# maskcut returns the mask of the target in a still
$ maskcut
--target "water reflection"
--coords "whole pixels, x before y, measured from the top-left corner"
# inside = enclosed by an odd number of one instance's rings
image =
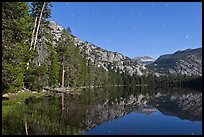
[[[28,133],[31,134],[193,134],[201,134],[202,110],[202,92],[188,89],[169,88],[157,89],[150,87],[136,87],[132,88],[122,87],[107,87],[109,88],[97,89],[88,89],[84,90],[78,95],[74,95],[64,94],[64,109],[62,114],[62,103],[60,93],[54,96],[50,95],[37,100],[36,102],[33,102],[19,108],[18,114],[17,116],[11,115],[6,119],[7,123],[5,129],[10,134],[25,134],[24,124],[20,118],[27,117]],[[15,123],[15,126],[12,124]]]
[[[154,106],[161,112],[165,115],[176,116],[183,120],[200,121],[202,120],[202,94],[200,93],[190,93],[181,95],[176,94],[172,95],[167,95],[156,98],[155,99],[150,101],[148,104]]]
[[[162,114],[166,115],[175,116],[179,117],[181,119],[193,121],[202,121],[202,93],[185,89],[150,89],[146,87],[140,87],[133,90],[129,89],[125,89],[117,88],[104,89],[91,91],[83,91],[81,95],[72,98],[68,97],[67,101],[67,116],[64,117],[68,120],[67,124],[75,124],[71,126],[78,126],[83,133],[93,128],[102,124],[122,117],[133,112],[144,114],[150,114],[159,110]]]
[[[172,116],[167,116],[158,111],[157,111],[150,114],[138,113],[132,112],[126,115],[121,118],[115,119],[111,121],[107,122],[92,129],[87,132],[83,133],[85,134],[92,135],[125,135],[174,135],[188,135],[195,134],[193,135],[201,134],[202,129],[201,124],[201,122],[192,122],[188,120],[183,120],[182,122],[179,118]]]

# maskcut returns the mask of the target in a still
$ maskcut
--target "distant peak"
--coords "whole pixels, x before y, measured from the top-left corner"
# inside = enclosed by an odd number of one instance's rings
[[[132,58],[133,60],[142,59],[154,59],[152,57],[148,56],[144,55],[146,56],[140,56]]]

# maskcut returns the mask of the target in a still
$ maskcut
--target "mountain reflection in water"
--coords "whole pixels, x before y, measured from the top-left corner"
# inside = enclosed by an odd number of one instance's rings
[[[7,123],[5,127],[9,134],[25,134],[25,130],[21,119],[20,118],[24,116],[27,120],[29,135],[33,134],[37,135],[42,134],[103,134],[148,134],[201,134],[202,130],[202,92],[194,90],[178,88],[170,88],[156,89],[153,87],[144,87],[135,87],[131,88],[123,87],[113,87],[85,89],[78,94],[75,95],[65,94],[64,99],[64,111],[62,111],[62,103],[60,94],[54,94],[57,96],[51,96],[51,95],[43,97],[34,102],[21,106],[21,110],[17,111],[15,115],[11,115],[6,119]]]
[[[83,119],[78,122],[82,134],[91,134],[90,130],[105,123],[110,123],[115,120],[120,119],[127,115],[131,114],[133,112],[136,114],[147,114],[149,115],[155,112],[162,117],[163,115],[174,116],[180,120],[174,123],[175,125],[184,120],[189,120],[193,128],[194,121],[197,121],[198,125],[196,126],[197,130],[191,129],[193,134],[201,134],[202,108],[202,93],[185,89],[161,89],[151,90],[145,87],[139,87],[134,90],[130,89],[123,89],[119,88],[112,88],[108,90],[96,90],[91,92],[89,91],[84,91],[82,94],[75,98],[68,98],[67,107],[67,117],[74,118],[67,123],[72,122],[76,124],[77,122],[73,120],[79,116],[76,115],[83,115]],[[166,132],[163,134],[188,134],[184,131],[192,132],[187,129],[189,128],[183,129],[176,129],[170,133]],[[144,133],[136,132],[132,132],[132,134],[156,134],[163,133],[161,128],[156,131],[148,133],[147,131]],[[122,134],[131,134],[127,131],[133,130],[129,126],[125,127],[122,125],[116,125],[123,127],[126,132]],[[144,128],[149,129],[155,129],[149,125],[145,125]],[[114,134],[119,134],[120,130],[115,132],[111,132]],[[166,126],[169,124],[164,122],[162,126]],[[74,101],[77,97],[79,102]],[[100,134],[100,132],[97,132],[93,134]],[[110,134],[105,132],[101,134]],[[141,120],[140,124],[144,124]],[[173,130],[174,129],[174,125],[172,125]],[[113,130],[115,127],[113,125]],[[180,132],[176,130],[182,131]]]

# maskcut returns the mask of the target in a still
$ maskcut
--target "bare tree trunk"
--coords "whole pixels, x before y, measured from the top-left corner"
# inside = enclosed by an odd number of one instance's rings
[[[31,44],[29,50],[29,52],[32,48],[32,44],[33,46],[35,32],[36,29],[37,17],[36,17],[33,30],[32,35]],[[29,66],[31,59],[30,59],[27,64],[27,68],[26,69],[30,68],[29,67]]]
[[[64,92],[64,63],[62,61],[62,92]],[[64,111],[64,93],[62,93],[62,115]]]
[[[38,22],[37,30],[36,31],[36,36],[35,34],[36,24],[37,26],[36,22],[37,24],[37,18],[36,16],[34,27],[32,34],[31,45],[29,51],[32,49],[32,45],[34,40],[34,48],[33,48],[35,51],[35,47],[37,40],[38,33],[39,29],[42,16],[43,11],[45,6],[45,2],[44,2],[40,15]],[[29,60],[28,64],[27,62],[27,68],[26,69],[30,68],[29,67],[30,61],[32,60]],[[35,42],[34,39],[34,34],[35,36]]]
[[[28,135],[28,131],[27,122],[25,122],[25,125],[26,135]]]
[[[43,11],[45,6],[45,2],[44,2],[40,15],[38,22],[38,24],[35,38],[34,47],[34,51],[35,49],[35,48],[37,40],[38,33],[39,29],[42,16]]]
[[[34,40],[35,31],[36,29],[37,17],[36,17],[33,30],[32,34],[31,45],[29,51],[33,48],[32,47]]]
[[[62,88],[64,88],[64,63],[62,61]]]
[[[69,90],[69,85],[70,75],[69,77],[70,68],[68,66],[68,73],[67,71],[68,77],[67,75],[68,79],[68,88]]]
[[[62,114],[64,114],[64,108],[65,110],[64,105],[64,93],[62,93]]]

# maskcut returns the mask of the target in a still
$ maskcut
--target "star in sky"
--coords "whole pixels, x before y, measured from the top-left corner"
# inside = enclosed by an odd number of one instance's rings
[[[188,39],[189,35],[188,33],[185,38]]]
[[[156,58],[160,55],[173,52],[177,50],[178,48],[183,49],[186,47],[196,48],[202,41],[201,36],[202,38],[202,4],[196,3],[162,3],[158,2],[148,3],[100,3],[86,3],[64,2],[66,3],[53,2],[52,13],[51,20],[54,20],[65,28],[69,26],[72,30],[73,35],[80,37],[81,39],[89,41],[97,44],[103,48],[110,50],[117,51],[121,51],[122,54],[132,57],[139,55],[147,54]],[[125,42],[117,40],[121,38],[128,39],[128,45],[124,47]],[[123,31],[129,35],[123,36],[119,35]],[[140,50],[139,47],[143,47],[149,50]],[[162,50],[153,51],[157,47]],[[109,45],[106,41],[106,38],[110,40]],[[107,35],[108,32],[109,37],[101,37]]]

